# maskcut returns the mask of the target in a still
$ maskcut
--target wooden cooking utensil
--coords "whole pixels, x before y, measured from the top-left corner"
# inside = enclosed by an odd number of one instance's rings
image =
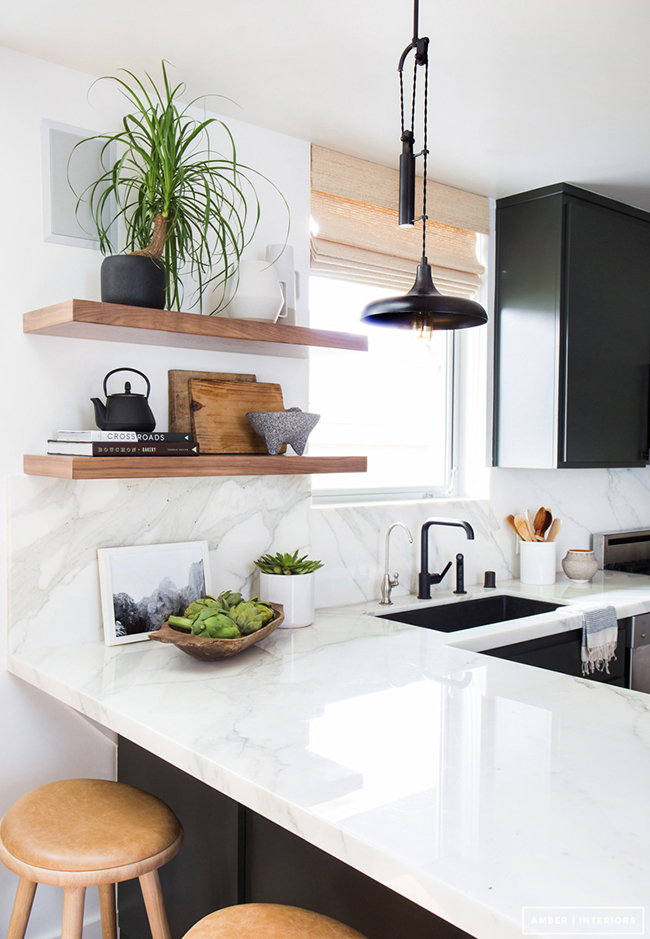
[[[558,535],[562,525],[562,520],[556,517],[549,528],[546,540],[548,542],[554,541],[557,536]]]
[[[543,541],[547,531],[550,527],[552,522],[552,514],[549,509],[545,509],[545,518],[543,523],[540,529],[539,533]]]
[[[543,506],[538,509],[533,522],[533,528],[536,535],[540,535],[542,527],[545,521],[546,515],[546,511]]]
[[[516,515],[514,518],[515,529],[523,541],[530,541],[535,540],[531,536],[527,522],[521,515]]]
[[[532,517],[530,512],[527,508],[525,513],[526,521],[530,537],[529,540],[533,541],[537,540],[535,536],[535,531],[533,526]]]
[[[519,534],[515,525],[514,517],[515,516],[511,514],[506,517],[506,521],[508,524],[517,535],[519,535]]]

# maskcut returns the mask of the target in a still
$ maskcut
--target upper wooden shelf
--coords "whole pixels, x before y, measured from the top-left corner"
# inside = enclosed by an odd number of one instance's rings
[[[180,477],[283,475],[305,475],[321,473],[342,473],[367,472],[367,457],[344,457],[281,455],[235,455],[225,454],[187,457],[78,457],[43,455],[24,455],[24,472],[29,475],[45,476],[68,479],[148,478]]]
[[[198,349],[302,358],[308,357],[308,346],[367,352],[368,344],[365,336],[250,320],[234,319],[73,299],[24,314],[23,329],[25,333]]]

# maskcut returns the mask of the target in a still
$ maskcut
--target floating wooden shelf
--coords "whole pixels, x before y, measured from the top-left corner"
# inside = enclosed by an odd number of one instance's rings
[[[323,473],[346,473],[367,472],[367,457],[239,455],[226,454],[187,457],[78,457],[39,455],[24,455],[24,473],[31,475],[75,479],[149,478],[171,477],[244,476],[271,475],[303,475]]]
[[[368,344],[365,336],[250,320],[232,319],[74,299],[23,314],[24,333],[165,346],[303,358],[308,356],[308,346],[355,351],[367,351]]]

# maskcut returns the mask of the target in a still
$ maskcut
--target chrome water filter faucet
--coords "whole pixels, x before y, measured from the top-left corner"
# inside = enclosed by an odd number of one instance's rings
[[[401,527],[406,531],[410,543],[413,543],[413,538],[409,530],[404,524],[398,522],[392,524],[387,531],[385,550],[385,572],[382,580],[380,605],[393,605],[390,597],[392,589],[399,584],[399,576],[397,572],[393,574],[393,579],[391,579],[389,571],[390,570],[389,559],[390,536],[393,529],[397,527]]]

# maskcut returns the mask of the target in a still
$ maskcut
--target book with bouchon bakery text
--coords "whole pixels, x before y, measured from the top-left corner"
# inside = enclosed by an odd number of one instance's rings
[[[199,448],[198,444],[186,441],[172,442],[155,442],[151,443],[135,441],[117,442],[48,440],[47,454],[53,455],[99,457],[152,456],[195,456],[199,454]]]

